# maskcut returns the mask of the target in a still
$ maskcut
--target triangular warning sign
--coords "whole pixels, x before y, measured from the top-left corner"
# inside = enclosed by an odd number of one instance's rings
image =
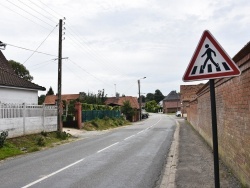
[[[183,77],[183,81],[189,81],[200,80],[220,78],[227,77],[237,76],[241,74],[241,72],[238,67],[234,62],[228,55],[212,35],[208,30],[205,30],[200,40],[192,58],[189,64]]]

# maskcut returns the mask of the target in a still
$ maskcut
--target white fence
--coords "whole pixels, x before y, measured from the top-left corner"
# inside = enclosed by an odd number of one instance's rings
[[[16,104],[0,104],[0,132],[3,131],[8,131],[9,135],[8,138],[20,136],[28,134],[33,134],[38,133],[42,131],[50,132],[51,131],[56,131],[57,129],[57,106],[36,105]]]

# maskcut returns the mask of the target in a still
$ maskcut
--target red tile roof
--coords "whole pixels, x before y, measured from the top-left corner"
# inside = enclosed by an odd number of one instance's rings
[[[53,105],[51,104],[56,104],[56,101],[58,97],[56,96],[58,95],[47,95],[45,99],[44,104],[49,104]],[[63,94],[65,95],[61,95],[61,99],[67,101],[74,100],[79,98],[79,94]]]
[[[131,105],[132,109],[133,108],[139,109],[139,104],[137,100],[137,97],[127,96],[125,97],[108,97],[106,101],[105,100],[105,104],[109,105],[112,104],[120,106],[123,106],[123,104],[125,101],[129,101]]]

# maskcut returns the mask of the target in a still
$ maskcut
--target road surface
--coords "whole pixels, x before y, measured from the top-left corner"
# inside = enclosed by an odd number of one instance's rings
[[[9,188],[21,187],[25,188],[32,187],[46,188],[50,187],[57,188],[86,188],[123,188],[151,188],[156,186],[161,174],[168,151],[170,147],[175,127],[175,121],[169,116],[162,114],[152,114],[149,118],[131,125],[109,131],[104,134],[92,136],[72,143],[62,145],[46,150],[3,161],[0,164],[0,187]]]

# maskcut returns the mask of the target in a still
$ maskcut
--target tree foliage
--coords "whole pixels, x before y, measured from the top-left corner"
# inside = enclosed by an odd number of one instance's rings
[[[38,105],[42,105],[44,102],[46,96],[44,95],[40,95],[38,98]]]
[[[152,93],[147,93],[146,98],[146,102],[148,102],[154,100],[154,94]]]
[[[22,78],[28,81],[32,81],[33,79],[33,78],[30,74],[29,72],[24,65],[13,60],[10,60],[8,61],[11,66],[16,74],[21,78]]]
[[[123,104],[122,108],[121,106],[121,112],[127,117],[125,118],[131,121],[133,116],[135,115],[135,111],[131,106],[130,102],[128,101],[124,101]]]
[[[162,93],[158,88],[156,91],[155,89],[154,100],[155,100],[157,104],[164,99],[164,95]]]
[[[54,95],[54,92],[51,86],[50,87],[46,95],[46,96],[49,95]]]
[[[155,93],[148,93],[146,96],[146,100],[145,98],[146,102],[147,102],[155,100],[155,101],[157,104],[164,99],[164,95],[162,93],[158,88],[157,90],[156,88]]]
[[[145,106],[145,110],[148,112],[154,112],[152,113],[158,112],[159,107],[156,101],[155,100],[151,100],[153,101],[146,102]]]
[[[97,94],[91,93],[86,94],[85,92],[81,92],[80,95],[80,102],[89,104],[93,104],[104,105],[104,103],[107,98],[107,94],[105,94],[105,90],[104,89],[102,90],[98,90],[98,93]]]

